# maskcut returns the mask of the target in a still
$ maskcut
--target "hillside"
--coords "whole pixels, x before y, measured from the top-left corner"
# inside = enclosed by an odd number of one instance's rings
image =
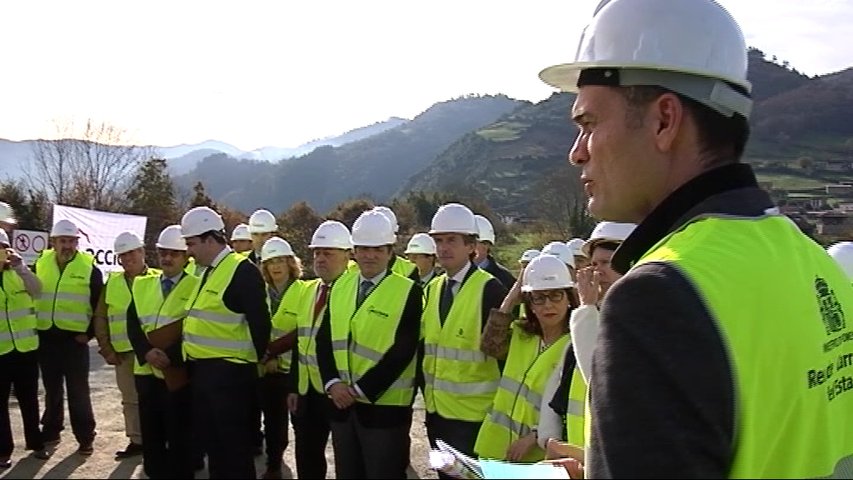
[[[533,209],[543,194],[543,183],[557,172],[564,172],[567,168],[567,154],[576,135],[576,128],[567,120],[574,94],[554,94],[548,100],[518,110],[503,117],[496,122],[465,135],[440,155],[434,163],[412,177],[398,192],[427,191],[473,192],[484,197],[495,210],[503,214],[523,216],[542,216]],[[752,119],[753,134],[746,155],[748,161],[760,161],[761,165],[790,162],[807,152],[815,159],[849,161],[853,155],[853,72],[847,71],[832,75],[811,79],[793,70],[766,60],[762,51],[751,50],[749,56],[749,70],[756,102]],[[578,175],[566,175],[569,183],[558,187],[568,191],[560,194],[572,197],[579,193],[579,183],[572,180]]]
[[[203,181],[209,195],[236,208],[247,211],[263,206],[278,211],[286,210],[292,203],[304,200],[319,211],[328,210],[342,200],[367,193],[378,201],[385,201],[415,172],[419,171],[431,163],[442,151],[466,133],[491,123],[500,117],[522,105],[530,105],[504,96],[484,96],[460,98],[436,104],[412,120],[374,136],[338,147],[323,146],[306,155],[271,166],[237,161],[218,156],[211,162],[205,159],[191,173],[175,178],[179,185],[186,188],[198,181]]]

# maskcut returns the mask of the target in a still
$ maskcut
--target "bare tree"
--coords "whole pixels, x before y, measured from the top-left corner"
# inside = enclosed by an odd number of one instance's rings
[[[33,167],[28,176],[33,188],[46,194],[53,202],[109,211],[117,211],[126,201],[126,191],[140,165],[155,154],[152,147],[130,145],[126,131],[108,123],[94,121],[89,119],[81,130],[77,131],[72,123],[57,123],[57,140],[38,140],[34,148]]]

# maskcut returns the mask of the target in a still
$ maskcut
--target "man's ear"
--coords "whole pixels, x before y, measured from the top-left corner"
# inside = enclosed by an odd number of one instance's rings
[[[665,93],[656,99],[652,104],[649,114],[655,128],[655,142],[658,149],[663,152],[671,151],[676,138],[683,128],[683,124],[685,112],[685,107],[681,99],[675,93]]]

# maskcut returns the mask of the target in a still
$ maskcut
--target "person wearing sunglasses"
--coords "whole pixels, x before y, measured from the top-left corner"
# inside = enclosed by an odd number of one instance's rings
[[[538,427],[541,398],[552,372],[561,365],[565,350],[570,341],[568,325],[570,312],[576,305],[571,289],[574,285],[567,265],[556,256],[544,254],[532,259],[498,310],[492,310],[481,344],[483,353],[505,362],[501,380],[491,408],[480,430],[474,450],[480,457],[520,462],[535,462],[544,459],[545,452],[538,442]],[[514,322],[512,310],[520,302],[524,303],[526,316]]]

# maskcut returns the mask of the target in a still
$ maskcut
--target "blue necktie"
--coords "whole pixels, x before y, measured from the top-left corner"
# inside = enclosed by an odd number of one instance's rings
[[[174,285],[174,283],[171,279],[167,278],[164,278],[161,283],[162,283],[162,287],[163,297],[167,297]]]

